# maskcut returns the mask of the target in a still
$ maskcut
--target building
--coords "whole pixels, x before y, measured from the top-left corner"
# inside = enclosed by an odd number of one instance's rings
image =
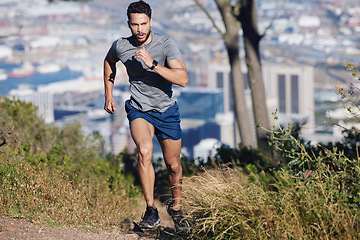
[[[208,72],[207,80],[208,78],[207,87],[209,89],[219,89],[223,91],[224,103],[224,112],[228,112],[233,111],[233,105],[232,96],[231,85],[230,78],[231,80],[230,65],[228,64],[209,64],[208,69],[207,74]]]
[[[221,90],[223,93],[224,110],[222,113],[218,113],[215,120],[220,127],[220,141],[225,144],[229,146],[234,148],[238,146],[241,141],[240,134],[236,125],[236,121],[234,111],[234,106],[232,88],[231,79],[230,64],[210,64],[208,67],[207,75],[208,83],[207,88]],[[253,123],[254,121],[252,112],[251,99],[247,74],[247,70],[245,66],[241,66],[243,71],[244,84],[245,94],[250,119]],[[253,133],[254,139],[256,136],[255,127],[253,127]]]
[[[272,113],[277,112],[280,125],[295,124],[297,123],[302,125],[302,134],[312,134],[315,130],[315,114],[314,91],[314,69],[312,66],[302,65],[289,65],[269,63],[264,63],[262,68],[267,100],[268,110]]]
[[[294,124],[298,123],[303,124],[302,129],[302,134],[310,134],[314,132],[315,126],[314,86],[314,67],[305,65],[288,65],[264,62],[262,66],[264,85],[265,83],[266,98],[270,119],[274,119],[271,114],[277,112],[280,125]],[[224,113],[233,112],[230,69],[229,65],[219,64],[210,64],[208,70],[208,88],[215,89],[222,89],[224,93]],[[244,76],[244,85],[247,104],[249,112],[250,119],[254,124],[254,119],[252,109],[251,96],[249,90],[249,86],[246,72],[246,68],[243,68]],[[232,135],[227,134],[227,137],[222,137],[221,141],[229,143],[234,142],[231,139]],[[226,124],[227,130],[231,126],[236,129],[233,124]],[[218,123],[225,123],[224,115]],[[236,146],[239,142],[239,138],[237,135],[235,138]],[[229,115],[226,119],[230,122],[232,117]],[[233,147],[233,144],[228,145]]]
[[[38,116],[44,119],[45,123],[50,123],[54,122],[53,95],[49,92],[41,92],[30,89],[18,89],[14,90],[11,90],[9,93],[10,98],[14,97],[16,99],[27,102],[31,102],[33,105],[37,107],[37,112]]]
[[[206,120],[215,118],[218,113],[223,113],[225,104],[224,103],[224,95],[222,89],[214,89],[192,88],[188,87],[190,88],[182,89],[176,98],[179,106],[180,115],[182,119],[195,119]]]

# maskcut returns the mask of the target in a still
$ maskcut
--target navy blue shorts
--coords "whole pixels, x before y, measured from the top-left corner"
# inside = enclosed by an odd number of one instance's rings
[[[134,120],[138,118],[144,119],[148,122],[154,126],[155,132],[155,136],[162,139],[168,139],[177,140],[181,139],[180,115],[178,110],[178,106],[175,101],[175,104],[162,113],[153,111],[142,112],[134,108],[130,104],[128,99],[125,103],[125,109],[127,113],[127,117],[130,124]]]

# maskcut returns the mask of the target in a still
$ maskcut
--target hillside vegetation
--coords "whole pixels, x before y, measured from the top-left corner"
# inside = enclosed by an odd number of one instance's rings
[[[69,225],[107,228],[118,225],[130,215],[129,211],[135,203],[135,197],[139,194],[140,190],[132,184],[133,179],[125,177],[121,172],[121,156],[106,158],[103,149],[103,141],[100,136],[82,136],[80,123],[69,124],[62,129],[46,125],[41,119],[36,116],[36,110],[31,104],[1,97],[0,105],[0,213],[13,217],[25,217],[34,222],[45,223],[52,225]]]
[[[278,127],[273,131],[269,131],[269,143],[273,149],[272,156],[279,164],[270,168],[263,168],[262,154],[254,150],[245,149],[240,146],[237,150],[223,148],[219,149],[217,160],[210,165],[204,166],[203,173],[184,179],[184,196],[183,205],[187,208],[188,216],[192,221],[192,239],[347,239],[360,239],[360,159],[359,154],[360,134],[358,129],[343,129],[344,141],[324,146],[319,144],[315,146],[300,139],[295,127],[291,126]],[[360,93],[358,85],[353,84],[347,89],[337,87],[337,92],[341,97],[344,103],[344,107],[354,116],[348,122],[359,122],[359,99]],[[348,63],[347,68],[360,82],[360,75],[353,65]]]
[[[298,128],[289,125],[277,127],[268,133],[268,142],[272,149],[270,153],[264,154],[255,149],[248,149],[240,146],[236,149],[221,147],[214,159],[209,159],[199,167],[194,164],[195,160],[181,159],[185,176],[183,180],[183,206],[192,225],[189,239],[360,239],[360,156],[359,152],[360,134],[358,129],[343,129],[344,141],[325,145],[305,143],[299,137]],[[0,106],[0,214],[16,217],[26,217],[34,222],[45,223],[52,225],[65,225],[108,228],[117,227],[130,213],[140,192],[139,187],[134,185],[135,173],[133,156],[125,151],[117,156],[105,156],[102,137],[97,135],[83,136],[80,123],[70,124],[61,129],[47,125],[35,115],[36,109],[30,104],[1,97]],[[344,106],[353,116],[348,122],[359,123],[359,102],[360,90],[357,85],[351,85],[349,89],[337,88],[337,92],[344,102]],[[157,171],[158,185],[168,186],[166,170]],[[360,74],[349,62],[347,67],[360,82]],[[269,167],[269,162],[277,162],[276,166]]]

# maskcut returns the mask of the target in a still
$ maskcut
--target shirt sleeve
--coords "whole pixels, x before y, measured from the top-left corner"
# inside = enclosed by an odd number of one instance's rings
[[[109,50],[106,57],[107,58],[112,61],[117,62],[120,60],[118,56],[117,51],[118,40],[115,40]]]
[[[182,55],[179,49],[175,43],[174,40],[168,37],[166,37],[164,43],[164,53],[166,57],[167,61],[172,60],[183,60]]]

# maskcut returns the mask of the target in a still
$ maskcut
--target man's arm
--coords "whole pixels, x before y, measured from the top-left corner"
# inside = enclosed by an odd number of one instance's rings
[[[178,85],[185,88],[188,82],[188,78],[185,64],[183,60],[172,60],[168,61],[169,68],[168,68],[159,64],[153,70],[163,77],[174,84]]]
[[[173,83],[174,84],[184,87],[186,86],[188,82],[188,78],[185,64],[183,60],[171,60],[169,61],[168,62],[169,68],[166,67],[159,64],[154,68],[155,73],[156,72],[167,80]],[[153,60],[149,53],[147,52],[145,48],[142,48],[135,53],[135,57],[142,59],[147,67],[151,67],[153,63]]]
[[[105,98],[105,103],[104,108],[107,112],[111,114],[115,112],[116,108],[115,105],[115,101],[112,95],[113,91],[113,89],[116,73],[116,62],[111,61],[110,59],[106,57],[104,61],[104,78]]]

